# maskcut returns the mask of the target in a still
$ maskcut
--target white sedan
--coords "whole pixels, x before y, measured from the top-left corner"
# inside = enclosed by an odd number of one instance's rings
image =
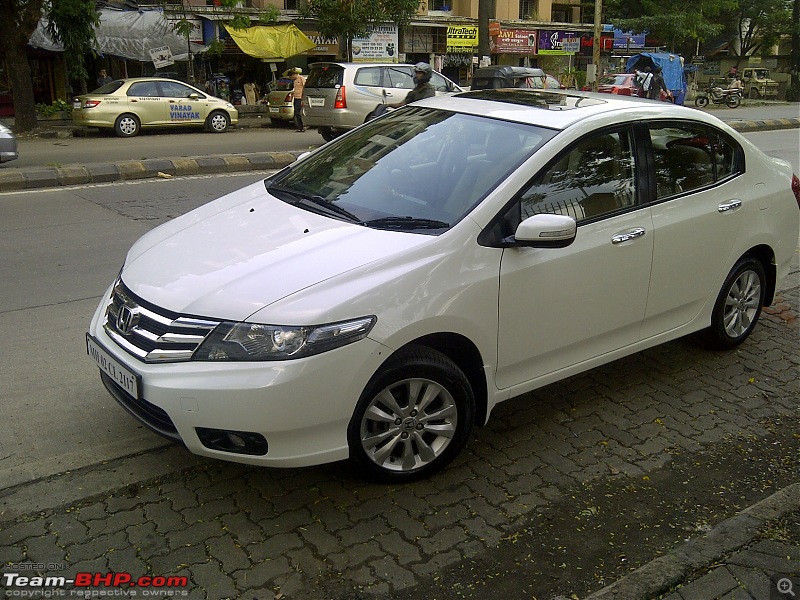
[[[724,123],[702,112],[652,101],[569,90],[481,90],[425,100],[375,119],[315,151],[271,177],[205,205],[148,233],[131,248],[117,280],[108,289],[91,322],[86,345],[109,392],[142,423],[200,455],[267,466],[294,467],[352,458],[368,478],[402,482],[429,475],[446,465],[463,447],[474,424],[483,425],[498,402],[695,331],[712,346],[727,350],[744,342],[790,267],[800,228],[800,182],[785,162],[766,156]]]

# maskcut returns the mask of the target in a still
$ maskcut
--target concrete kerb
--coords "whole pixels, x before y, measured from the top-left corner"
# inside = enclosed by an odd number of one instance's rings
[[[11,168],[0,170],[0,192],[93,183],[99,183],[160,177],[171,175],[175,176],[226,173],[260,170],[279,169],[295,161],[302,151],[284,151],[280,152],[250,153],[211,157],[195,157],[168,159],[152,159],[83,165],[67,165],[60,167]]]
[[[800,483],[795,483],[779,491],[732,517],[718,524],[702,537],[690,540],[661,557],[657,558],[610,585],[588,596],[585,600],[649,600],[669,591],[693,573],[708,566],[747,545],[754,540],[758,531],[767,523],[800,509]]]

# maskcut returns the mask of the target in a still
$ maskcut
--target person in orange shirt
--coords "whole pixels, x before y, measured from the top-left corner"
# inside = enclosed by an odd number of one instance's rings
[[[293,91],[292,93],[294,109],[294,122],[297,132],[304,132],[304,125],[302,117],[302,98],[305,82],[305,78],[302,74],[302,68],[296,67],[290,71],[289,77],[294,83]]]

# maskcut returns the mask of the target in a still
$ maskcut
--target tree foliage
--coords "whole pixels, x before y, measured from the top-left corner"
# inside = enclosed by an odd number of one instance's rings
[[[352,60],[351,41],[355,37],[368,35],[372,28],[382,23],[395,23],[401,28],[407,25],[420,8],[420,0],[310,0],[301,8],[301,15],[305,18],[316,20],[319,33],[325,37],[343,38],[346,44],[348,60]]]
[[[783,36],[792,36],[792,0],[738,0],[737,5],[734,9],[725,13],[724,17],[729,26],[733,37],[738,38],[739,44],[739,58],[769,51]]]
[[[741,0],[676,0],[672,2],[664,2],[660,0],[607,0],[604,4],[606,19],[622,30],[646,34],[661,41],[670,51],[691,55],[698,43],[720,34],[725,28],[719,17],[726,11],[732,10]]]
[[[48,20],[50,34],[64,45],[68,74],[85,74],[84,58],[94,39],[94,26],[99,19],[93,0],[1,0],[0,5],[0,59],[7,64],[15,109],[15,127],[18,132],[30,131],[37,126],[31,71],[26,52],[27,43],[43,16]]]

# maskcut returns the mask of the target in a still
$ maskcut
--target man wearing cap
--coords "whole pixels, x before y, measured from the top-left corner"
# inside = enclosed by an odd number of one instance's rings
[[[305,82],[305,78],[302,74],[302,68],[296,67],[289,72],[289,77],[293,82],[294,85],[292,94],[294,110],[294,122],[297,132],[304,132],[304,125],[302,117],[302,99]]]

